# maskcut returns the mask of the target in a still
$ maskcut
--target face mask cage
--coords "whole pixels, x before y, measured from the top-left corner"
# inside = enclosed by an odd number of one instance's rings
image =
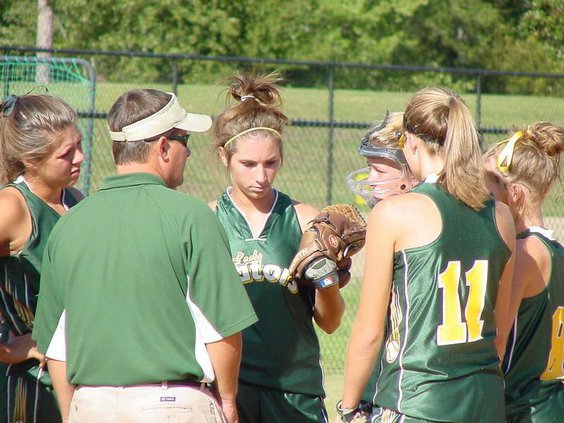
[[[346,182],[351,192],[361,197],[370,207],[374,207],[377,202],[392,195],[400,194],[406,192],[411,188],[411,184],[401,183],[409,173],[408,169],[402,165],[401,167],[402,171],[401,175],[390,179],[375,181],[369,181],[368,178],[370,171],[369,167],[362,168],[350,173],[346,178]]]

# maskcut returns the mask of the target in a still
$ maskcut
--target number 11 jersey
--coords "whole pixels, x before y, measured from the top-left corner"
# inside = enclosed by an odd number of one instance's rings
[[[489,200],[479,212],[467,206],[448,193],[438,184],[425,182],[412,191],[428,196],[438,208],[442,221],[442,231],[434,241],[424,246],[402,250],[394,253],[394,269],[387,326],[381,357],[382,372],[377,383],[375,404],[418,419],[437,421],[462,422],[502,422],[504,418],[503,378],[494,342],[496,333],[494,311],[500,278],[511,253],[498,231],[495,221],[494,200]]]

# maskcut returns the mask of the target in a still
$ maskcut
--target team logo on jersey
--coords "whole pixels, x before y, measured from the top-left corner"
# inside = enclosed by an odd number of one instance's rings
[[[390,303],[390,315],[389,319],[390,329],[390,335],[386,341],[385,350],[387,363],[393,363],[398,357],[400,349],[400,333],[399,328],[400,324],[403,319],[401,308],[399,300],[399,296],[395,287],[392,291],[392,297]]]
[[[297,284],[290,275],[289,269],[281,267],[275,264],[263,264],[263,255],[256,250],[250,255],[246,255],[240,251],[233,257],[233,261],[243,284],[247,284],[257,282],[267,282],[280,284],[288,289],[292,294],[296,294],[298,290]]]

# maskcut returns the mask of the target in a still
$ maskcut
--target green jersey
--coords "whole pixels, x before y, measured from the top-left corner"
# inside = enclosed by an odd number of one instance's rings
[[[15,254],[0,258],[0,314],[6,333],[10,331],[17,336],[30,333],[33,327],[38,296],[43,252],[52,229],[61,217],[57,212],[32,192],[22,176],[18,180],[5,186],[15,188],[20,192],[24,199],[30,214],[32,227],[30,236],[21,250]],[[35,359],[12,365],[0,364],[0,421],[19,421],[52,422],[60,419],[58,407],[49,376],[46,370],[40,371]],[[63,189],[61,201],[67,210],[78,202],[69,189]]]
[[[422,183],[412,191],[428,196],[438,208],[442,221],[442,231],[434,241],[426,245],[399,251],[394,254],[394,267],[388,320],[381,358],[381,374],[378,379],[375,405],[418,419],[447,422],[502,422],[504,418],[503,379],[494,342],[496,331],[494,312],[499,280],[511,253],[496,228],[494,203],[491,199],[482,210],[475,211],[453,197],[438,184]]]
[[[518,240],[532,236],[536,237],[546,246],[551,258],[551,275],[545,289],[535,296],[522,299],[508,344],[503,367],[505,372],[506,388],[506,409],[508,418],[517,420],[521,417],[528,421],[538,422],[561,421],[564,417],[564,247],[552,237],[552,232],[541,228],[533,227],[517,235]],[[550,412],[553,421],[546,416],[551,409],[558,412]]]
[[[214,377],[211,359],[204,345],[235,334],[256,321],[256,316],[232,264],[224,231],[209,207],[196,198],[167,188],[161,179],[151,174],[139,173],[114,176],[105,179],[100,190],[83,201],[61,218],[52,233],[45,251],[41,290],[33,336],[40,350],[50,357],[56,346],[58,322],[65,320],[67,378],[71,384],[120,386],[178,380],[211,381]]]
[[[39,284],[43,252],[49,236],[53,228],[61,216],[41,199],[34,194],[22,179],[17,182],[7,185],[17,189],[24,198],[31,216],[32,228],[31,234],[21,251],[14,255],[0,258],[0,292],[2,296],[0,303],[0,314],[7,323],[11,331],[17,335],[22,335],[32,331],[39,290]],[[63,189],[62,204],[68,209],[78,202],[68,189]]]
[[[319,396],[323,395],[319,342],[313,327],[314,290],[300,286],[291,278],[288,268],[298,249],[302,234],[296,212],[289,197],[276,190],[276,199],[261,234],[253,234],[244,216],[236,207],[226,191],[219,199],[216,208],[217,216],[226,229],[233,261],[259,318],[258,322],[243,331],[243,354],[240,375],[240,380],[247,383],[290,392]]]

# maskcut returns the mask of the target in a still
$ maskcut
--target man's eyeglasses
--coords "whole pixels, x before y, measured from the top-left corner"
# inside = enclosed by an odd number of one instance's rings
[[[186,145],[187,145],[190,134],[188,133],[184,135],[170,135],[166,136],[167,139],[172,140],[178,141]]]

